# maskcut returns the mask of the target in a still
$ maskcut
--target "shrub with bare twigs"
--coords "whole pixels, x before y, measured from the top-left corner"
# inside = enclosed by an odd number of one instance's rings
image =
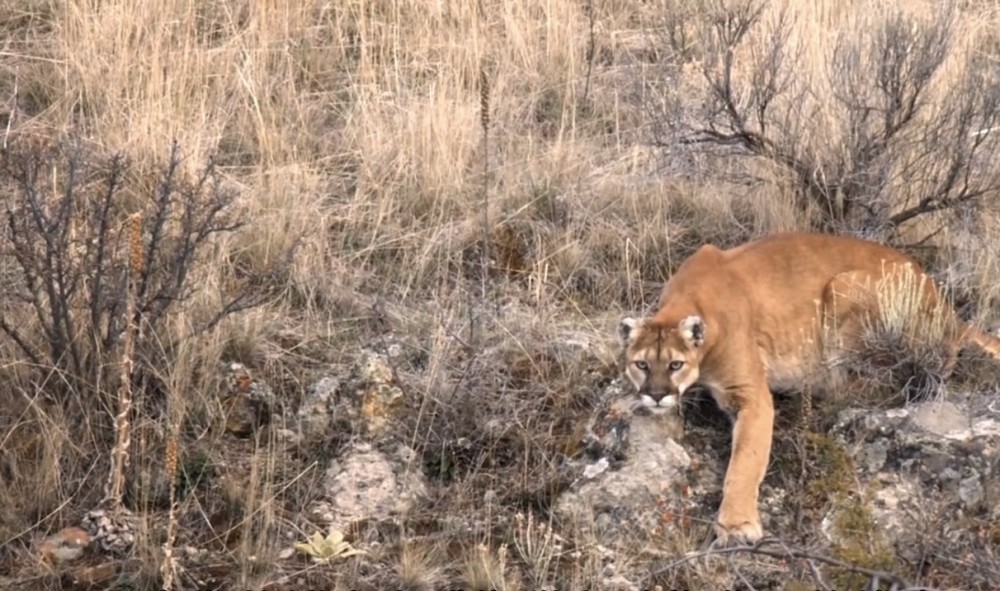
[[[1000,168],[992,156],[1000,144],[1000,80],[993,73],[993,62],[974,48],[962,47],[953,7],[932,19],[913,16],[900,7],[886,9],[872,28],[840,31],[831,50],[818,57],[806,54],[803,40],[792,40],[789,12],[767,13],[761,0],[744,0],[736,3],[714,0],[694,8],[679,5],[665,11],[668,24],[663,43],[672,59],[666,60],[666,81],[647,103],[657,124],[656,144],[674,153],[691,151],[732,162],[739,183],[755,182],[764,167],[786,178],[801,214],[819,231],[851,231],[885,239],[896,238],[906,225],[930,213],[945,212],[960,217],[1000,192]],[[695,101],[689,87],[673,83],[688,65],[701,73]],[[732,168],[714,165],[702,170],[711,175],[730,176]]]
[[[37,370],[40,381],[53,372],[59,377],[47,385],[50,392],[79,396],[115,391],[119,375],[114,370],[127,329],[133,332],[135,353],[133,379],[151,380],[169,345],[161,331],[166,317],[197,290],[195,267],[215,235],[234,231],[242,225],[232,209],[235,193],[223,187],[211,163],[192,180],[183,175],[180,147],[174,144],[168,161],[148,196],[131,195],[122,188],[129,168],[121,155],[104,160],[79,143],[68,142],[59,144],[14,146],[2,155],[3,185],[7,188],[2,255],[5,262],[0,331]],[[208,330],[228,315],[263,302],[260,290],[239,290],[214,313],[193,329],[196,333]],[[131,317],[127,317],[128,280],[131,272],[135,298]],[[134,219],[146,227],[131,228]]]

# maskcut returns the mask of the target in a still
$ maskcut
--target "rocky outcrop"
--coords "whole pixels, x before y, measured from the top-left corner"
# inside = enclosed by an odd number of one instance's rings
[[[362,520],[380,520],[405,513],[418,500],[428,493],[422,473],[413,463],[414,451],[401,444],[394,455],[388,455],[364,443],[359,443],[342,457],[332,460],[327,468],[323,479],[324,499],[314,504],[310,510],[311,515],[318,520],[342,530]]]
[[[329,439],[332,429],[338,428],[338,420],[348,421],[358,434],[371,438],[376,438],[385,434],[386,430],[402,407],[403,391],[396,382],[392,366],[392,352],[378,353],[369,349],[361,349],[346,376],[324,376],[308,387],[296,414],[300,436],[307,440],[318,440]]]
[[[813,464],[806,490],[797,491],[786,483],[796,481],[798,468],[779,455],[772,458],[771,468],[761,492],[760,509],[767,533],[852,563],[891,569],[894,565],[919,563],[930,539],[956,545],[996,533],[989,526],[1000,521],[1000,403],[986,395],[955,395],[946,401],[932,401],[879,410],[851,408],[839,412],[829,432],[804,434],[806,456],[795,460]],[[659,535],[686,535],[686,515],[710,524],[719,501],[728,452],[701,426],[681,437],[683,426],[679,416],[648,416],[624,396],[595,419],[587,434],[589,456],[575,463],[576,481],[556,502],[556,514],[573,529],[593,529],[601,542],[612,547],[642,531],[652,540]],[[801,505],[803,496],[812,494],[814,503],[826,512],[816,519],[793,522],[792,516]],[[643,581],[643,573],[619,573],[636,582]],[[621,395],[621,387],[615,385],[611,394]],[[793,438],[787,432],[776,437]]]
[[[850,409],[842,412],[831,434],[848,452],[854,461],[868,511],[877,528],[902,556],[912,554],[927,533],[917,526],[922,519],[965,524],[966,534],[975,534],[976,525],[1000,522],[1000,474],[996,471],[1000,456],[1000,405],[991,396],[974,395],[970,396],[953,396],[951,400],[922,402],[901,408],[881,410]],[[824,531],[833,543],[838,541],[838,534],[825,526]],[[831,516],[823,522],[828,526],[835,519]]]
[[[309,507],[309,513],[320,522],[345,530],[352,524],[365,520],[380,520],[404,513],[419,499],[427,494],[426,484],[414,451],[403,443],[390,444],[388,428],[401,408],[403,391],[396,383],[391,361],[391,352],[381,353],[366,349],[361,350],[351,367],[350,373],[342,379],[324,376],[308,389],[297,414],[301,436],[313,439],[328,440],[335,435],[329,432],[339,427],[337,419],[345,419],[357,435],[345,452],[330,460],[323,477],[323,498]]]
[[[595,526],[598,532],[615,531],[626,525],[653,528],[660,523],[665,500],[674,498],[689,485],[689,473],[692,463],[690,455],[676,440],[680,434],[679,418],[675,415],[659,416],[643,413],[637,414],[631,400],[625,398],[614,402],[607,410],[596,417],[587,434],[587,458],[577,464],[578,478],[569,491],[561,495],[556,505],[556,514],[579,529]]]

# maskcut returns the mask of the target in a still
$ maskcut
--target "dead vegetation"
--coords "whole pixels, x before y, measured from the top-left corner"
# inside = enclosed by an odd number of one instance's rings
[[[139,545],[102,583],[133,589],[233,587],[251,589],[354,588],[593,588],[606,579],[605,558],[593,532],[569,531],[551,519],[550,504],[569,484],[562,463],[581,453],[580,429],[617,373],[613,328],[621,313],[645,310],[668,273],[704,241],[728,247],[765,232],[809,228],[866,234],[912,249],[949,287],[967,319],[986,321],[1000,299],[997,208],[998,13],[987,3],[967,3],[942,15],[925,3],[588,2],[248,2],[31,0],[0,6],[0,120],[5,231],[0,240],[0,373],[0,580],[30,588],[59,588],[59,577],[28,561],[34,538],[74,524],[101,500],[113,453],[123,330],[134,330],[131,454],[123,502],[143,520]],[[347,534],[350,543],[378,549],[330,567],[278,558],[282,549],[316,531],[303,509],[316,497],[325,463],[366,433],[341,420],[335,435],[288,452],[277,434],[315,380],[345,374],[359,347],[383,349],[400,346],[393,370],[406,398],[394,435],[418,452],[417,466],[434,486],[431,499],[397,522],[360,524]],[[878,563],[862,565],[871,522],[853,514],[859,544],[823,561],[807,545],[829,503],[854,493],[841,452],[817,434],[778,441],[775,462],[791,487],[808,481],[793,538],[765,555],[794,564],[798,579],[810,583],[890,581],[987,590],[996,580],[1000,534],[987,527],[946,547],[928,541],[925,563],[909,564],[879,546]],[[739,562],[708,555],[674,564],[656,557],[702,550],[711,515],[670,516],[659,531],[634,531],[615,562],[619,572],[658,562],[640,585],[755,588]],[[219,395],[218,364],[237,361],[274,388],[277,404],[254,428],[235,433]],[[927,352],[883,339],[872,344],[927,373]],[[898,392],[903,377],[874,372],[867,380],[878,392]],[[126,222],[141,212],[141,248],[129,243]],[[133,313],[126,313],[128,277],[137,278]],[[807,426],[819,432],[831,417],[818,412]],[[948,527],[927,521],[929,541]]]
[[[918,218],[941,211],[952,215],[936,219],[936,227],[948,225],[990,202],[998,188],[998,172],[992,157],[996,148],[1000,90],[991,53],[964,36],[970,26],[952,6],[941,11],[889,5],[874,7],[868,17],[844,16],[841,27],[814,31],[827,44],[825,53],[810,53],[810,40],[796,37],[795,21],[802,17],[792,6],[767,11],[767,3],[710,1],[697,10],[667,10],[665,42],[673,59],[664,60],[668,77],[688,67],[700,74],[695,86],[701,100],[691,100],[689,88],[677,85],[658,102],[659,145],[669,149],[684,146],[738,162],[735,171],[749,182],[759,179],[761,165],[786,178],[796,209],[816,230],[860,233],[883,240],[896,240]],[[940,230],[918,229],[921,241]]]

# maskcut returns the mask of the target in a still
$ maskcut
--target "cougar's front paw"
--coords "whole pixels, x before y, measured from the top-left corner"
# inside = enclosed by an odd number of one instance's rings
[[[755,512],[751,515],[740,516],[721,514],[715,525],[717,543],[725,546],[741,544],[754,544],[763,537],[763,528],[759,517]]]

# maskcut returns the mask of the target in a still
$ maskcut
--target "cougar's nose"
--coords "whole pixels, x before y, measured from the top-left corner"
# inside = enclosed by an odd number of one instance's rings
[[[662,391],[654,392],[651,391],[646,393],[657,405],[660,401],[668,396],[668,394],[666,391]]]

